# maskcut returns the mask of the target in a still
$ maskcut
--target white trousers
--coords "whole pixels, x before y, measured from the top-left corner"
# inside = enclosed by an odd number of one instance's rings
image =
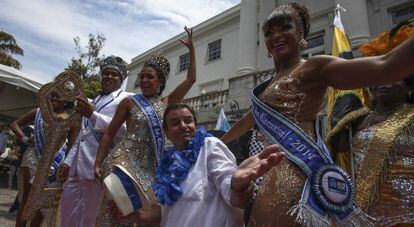
[[[80,180],[77,178],[73,178],[69,177],[63,188],[61,204],[61,227],[92,227],[94,226],[98,210],[98,208],[101,198],[101,190],[99,185],[95,181],[91,180]]]

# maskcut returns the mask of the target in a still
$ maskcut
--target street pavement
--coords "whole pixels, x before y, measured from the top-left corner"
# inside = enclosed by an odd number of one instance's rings
[[[16,214],[11,214],[8,212],[14,201],[15,197],[17,194],[17,190],[9,190],[6,188],[0,188],[0,226],[3,227],[10,227],[15,226],[15,222]]]

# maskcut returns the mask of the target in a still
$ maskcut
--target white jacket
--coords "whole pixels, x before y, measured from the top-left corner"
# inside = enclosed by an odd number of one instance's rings
[[[68,175],[71,177],[75,176],[76,171],[79,178],[85,180],[94,180],[94,165],[96,158],[99,143],[90,129],[83,124],[85,122],[82,122],[82,126],[78,136],[70,151],[65,159],[64,163],[71,167]],[[117,109],[119,103],[125,98],[133,94],[131,93],[122,91],[119,89],[106,96],[98,96],[94,101],[94,111],[92,115],[89,119],[91,125],[96,132],[104,133],[112,119]],[[125,134],[126,130],[126,126],[124,123],[121,128],[118,130],[115,142]]]

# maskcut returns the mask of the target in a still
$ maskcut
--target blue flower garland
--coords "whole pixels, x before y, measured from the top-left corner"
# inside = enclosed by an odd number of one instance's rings
[[[200,149],[203,147],[205,138],[213,136],[203,128],[199,128],[196,132],[194,137],[190,140],[186,149],[182,151],[175,150],[173,146],[170,146],[160,159],[160,164],[156,170],[156,180],[151,184],[161,205],[172,205],[182,196],[183,192],[182,188],[180,186],[180,182],[186,179],[189,171],[197,160]]]

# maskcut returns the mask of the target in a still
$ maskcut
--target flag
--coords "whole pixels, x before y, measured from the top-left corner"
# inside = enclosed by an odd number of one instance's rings
[[[222,107],[220,111],[220,112],[216,125],[215,130],[221,130],[226,132],[230,129],[230,125],[225,115],[224,109]]]
[[[341,21],[340,10],[342,9],[339,4],[335,10],[335,15],[333,23],[334,27],[333,34],[332,55],[340,57],[346,59],[352,59],[353,57],[351,46],[343,25]],[[330,130],[333,125],[331,125],[331,115],[334,107],[336,103],[337,98],[342,96],[346,94],[353,94],[357,96],[363,103],[363,89],[345,90],[341,90],[330,88],[328,90],[327,112],[328,118],[328,127]]]

